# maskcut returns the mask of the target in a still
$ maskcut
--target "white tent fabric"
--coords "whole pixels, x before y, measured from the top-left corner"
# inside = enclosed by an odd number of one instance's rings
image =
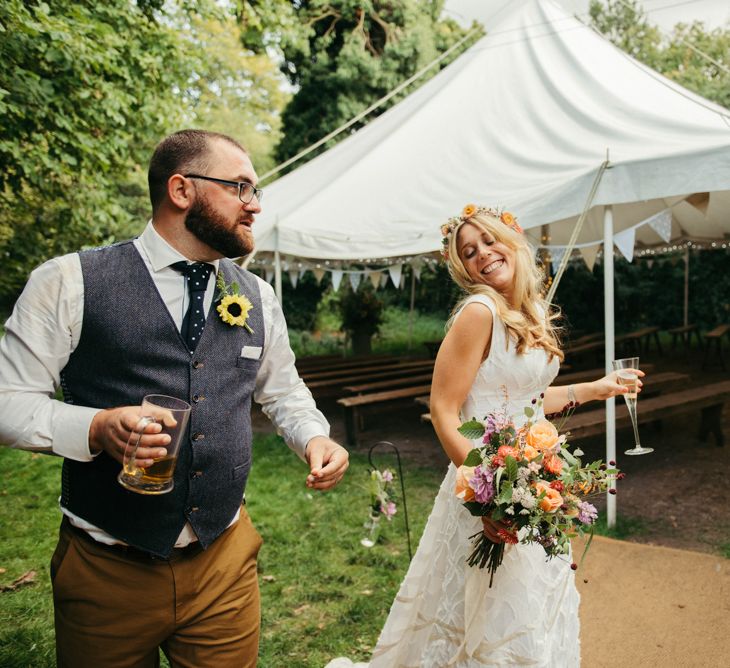
[[[440,245],[439,224],[470,202],[510,209],[537,242],[540,225],[551,223],[551,244],[565,244],[585,201],[596,173],[608,151],[609,163],[578,241],[579,247],[600,243],[604,235],[603,205],[613,205],[614,228],[618,234],[671,207],[673,237],[720,238],[730,233],[730,112],[684,89],[629,57],[550,0],[515,1],[512,11],[468,51],[405,100],[327,152],[266,187],[266,204],[254,228],[259,251],[273,251],[304,258],[359,260],[413,255],[434,251]],[[637,242],[653,243],[661,240],[650,224],[636,228]],[[700,208],[684,201],[692,193],[710,193]]]

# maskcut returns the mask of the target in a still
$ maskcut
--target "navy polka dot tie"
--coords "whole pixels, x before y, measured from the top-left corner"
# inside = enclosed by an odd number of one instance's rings
[[[205,263],[195,263],[191,264],[181,261],[170,265],[176,270],[182,273],[186,278],[190,302],[182,323],[181,334],[191,352],[194,351],[201,337],[206,318],[204,303],[204,295],[207,288],[209,277],[213,267]]]

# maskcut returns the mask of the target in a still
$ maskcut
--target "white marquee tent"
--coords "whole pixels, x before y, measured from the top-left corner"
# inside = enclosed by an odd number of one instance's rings
[[[469,50],[406,99],[328,151],[266,187],[266,204],[254,227],[258,251],[310,261],[363,261],[372,265],[385,258],[407,259],[439,248],[439,225],[469,202],[507,208],[516,214],[529,235],[539,244],[541,227],[548,224],[554,253],[566,245],[604,160],[609,159],[576,244],[591,265],[600,243],[614,244],[630,259],[636,241],[647,244],[676,238],[727,240],[730,235],[730,112],[680,87],[629,57],[551,0],[512,2],[511,11]],[[606,253],[606,360],[613,358],[613,253]],[[607,457],[614,456],[613,403],[608,402]]]
[[[587,248],[603,241],[603,205],[611,205],[620,247],[628,248],[633,227],[638,240],[648,243],[661,239],[650,225],[635,226],[671,206],[673,237],[720,238],[730,233],[730,112],[676,85],[631,58],[549,0],[522,1],[468,51],[405,100],[327,152],[268,186],[266,205],[255,226],[259,251],[275,251],[301,258],[355,260],[414,255],[438,249],[440,223],[473,201],[515,211],[525,229],[551,223],[552,245],[566,244],[573,224],[583,208],[596,172],[608,153],[610,166],[603,176],[577,246]],[[684,201],[687,195],[708,192],[704,211]]]

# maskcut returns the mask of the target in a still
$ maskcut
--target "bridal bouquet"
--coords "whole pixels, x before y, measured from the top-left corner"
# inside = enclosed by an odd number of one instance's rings
[[[471,450],[463,464],[457,469],[456,494],[473,515],[500,521],[505,525],[497,533],[504,542],[495,544],[481,531],[473,536],[473,550],[468,559],[469,565],[489,569],[491,586],[494,574],[502,561],[506,544],[537,543],[543,547],[548,558],[569,552],[571,538],[589,534],[588,549],[593,532],[592,526],[597,517],[597,509],[585,499],[609,488],[611,480],[623,477],[616,468],[609,468],[599,460],[585,465],[580,458],[584,453],[577,448],[570,453],[566,437],[558,433],[576,406],[568,404],[558,427],[547,419],[534,419],[542,403],[542,395],[523,410],[527,420],[519,429],[506,414],[492,413],[482,421],[471,419],[460,426],[459,433],[472,440],[481,439],[482,445]],[[570,566],[577,570],[577,563]]]

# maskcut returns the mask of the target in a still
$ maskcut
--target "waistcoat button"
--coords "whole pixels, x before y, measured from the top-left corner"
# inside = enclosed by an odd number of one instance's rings
[[[196,361],[193,361],[192,365],[194,369],[200,369],[204,367],[204,363],[198,360],[194,360]]]
[[[204,434],[199,432],[195,432],[192,436],[192,440],[195,441],[199,441],[204,439],[205,435]]]

